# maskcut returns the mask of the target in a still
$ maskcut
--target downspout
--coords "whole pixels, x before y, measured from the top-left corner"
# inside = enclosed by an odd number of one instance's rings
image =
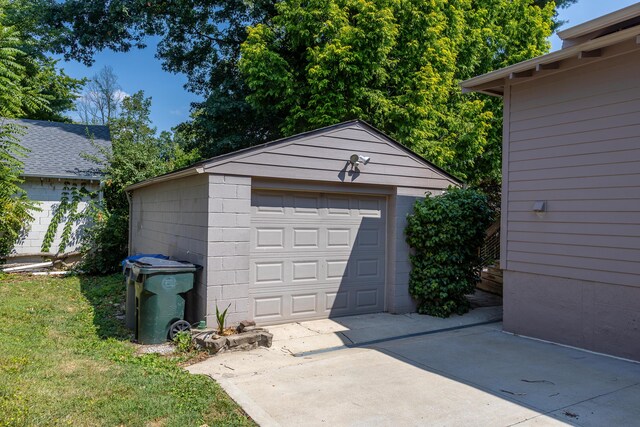
[[[128,216],[129,214],[128,223],[128,256],[132,256],[132,204],[132,200],[131,198],[132,196],[130,191],[125,191],[126,199],[127,197],[128,207]]]

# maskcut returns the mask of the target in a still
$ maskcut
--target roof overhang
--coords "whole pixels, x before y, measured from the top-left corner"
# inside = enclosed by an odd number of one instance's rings
[[[502,96],[504,92],[504,87],[507,82],[517,82],[589,64],[595,60],[608,58],[627,53],[640,47],[640,26],[636,26],[593,39],[583,43],[525,61],[464,81],[460,83],[463,93],[474,92],[479,92],[494,96]],[[627,42],[625,46],[616,50],[612,46]],[[609,51],[604,50],[610,47]]]
[[[65,180],[88,181],[101,181],[105,178],[102,176],[90,176],[68,175],[54,175],[32,174],[21,174],[20,176],[23,178],[51,179],[60,180]]]
[[[139,182],[131,185],[125,188],[125,191],[129,192],[140,188],[159,183],[171,180],[200,174],[204,172],[204,168],[200,166],[193,166],[173,172],[162,175]]]
[[[577,25],[557,33],[560,39],[566,41],[571,39],[575,39],[604,30],[634,18],[640,15],[640,3],[635,3],[635,4]]]

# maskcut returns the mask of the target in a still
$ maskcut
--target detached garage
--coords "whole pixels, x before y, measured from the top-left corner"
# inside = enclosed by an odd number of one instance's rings
[[[384,311],[396,313],[414,311],[414,305],[408,293],[409,249],[404,240],[405,219],[415,200],[428,192],[436,194],[460,182],[364,122],[351,121],[257,146],[207,160],[185,169],[135,184],[128,188],[131,198],[130,253],[162,253],[203,266],[190,302],[189,320],[207,319],[208,324],[215,324],[215,304],[223,310],[231,303],[229,322],[252,318],[262,325]]]

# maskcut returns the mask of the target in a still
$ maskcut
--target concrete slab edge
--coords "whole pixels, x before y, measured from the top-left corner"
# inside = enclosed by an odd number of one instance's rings
[[[225,391],[247,414],[250,417],[261,427],[279,427],[280,425],[265,411],[247,395],[239,389],[236,385],[224,378],[216,378],[209,376],[222,387]]]
[[[358,343],[348,344],[310,351],[297,353],[293,354],[294,357],[300,357],[316,355],[346,349],[367,347],[378,344],[399,340],[417,337],[430,335],[481,326],[498,323],[502,322],[503,318],[499,318],[486,321],[463,325],[427,331],[413,333],[367,341]]]
[[[582,348],[569,345],[546,340],[529,336],[516,334],[514,333],[502,330],[501,332],[505,334],[531,340],[564,347],[599,356],[602,356],[626,362],[630,362],[636,364],[640,364],[640,361],[625,358],[609,354],[594,351]]]

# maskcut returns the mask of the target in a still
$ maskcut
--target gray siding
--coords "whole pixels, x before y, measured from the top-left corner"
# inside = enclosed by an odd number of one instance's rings
[[[383,137],[375,134],[358,123],[353,123],[346,127],[342,127],[319,134],[299,138],[290,143],[266,147],[258,151],[236,156],[232,159],[213,160],[204,168],[212,173],[242,175],[248,175],[256,177],[309,180],[318,181],[417,187],[427,189],[441,189],[457,183],[432,166],[416,158]],[[371,157],[370,163],[362,167],[360,174],[350,174],[349,157],[355,153]]]
[[[618,286],[598,282],[593,278],[580,280],[546,276],[543,271],[539,274],[504,271],[504,329],[518,334],[547,340],[636,360],[640,360],[640,314],[638,310],[638,302],[640,298],[640,287]]]
[[[640,287],[640,192],[640,67],[640,52],[636,52],[601,61],[569,71],[511,86],[505,100],[509,100],[506,121],[508,154],[504,155],[508,166],[505,189],[507,214],[505,239],[506,269],[510,271],[538,274],[627,286]],[[547,212],[537,216],[531,209],[536,200],[546,200]]]
[[[206,267],[208,224],[209,194],[208,176],[200,175],[164,182],[139,189],[132,193],[130,228],[130,253],[161,253]],[[195,321],[204,318],[206,307],[206,269],[201,269],[197,275],[195,288],[190,305],[194,310],[188,314],[189,321]]]

